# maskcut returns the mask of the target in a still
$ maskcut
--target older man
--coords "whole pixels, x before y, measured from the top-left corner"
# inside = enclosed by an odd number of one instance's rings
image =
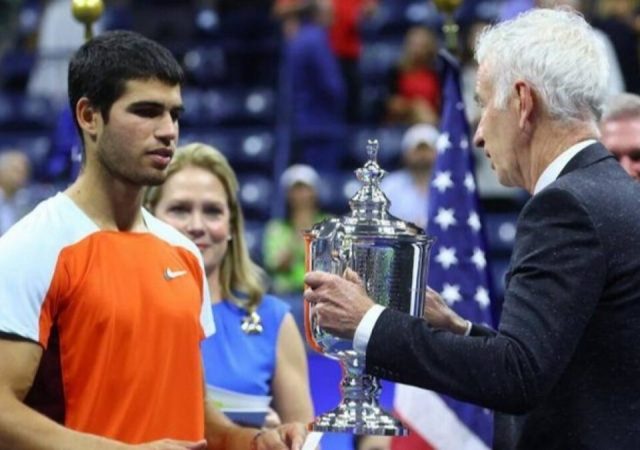
[[[344,278],[320,272],[307,274],[306,300],[312,304],[320,326],[336,334],[354,338],[354,348],[366,354],[367,373],[434,390],[496,410],[494,447],[498,449],[584,449],[635,448],[640,438],[640,404],[637,393],[640,389],[640,344],[640,242],[636,233],[640,217],[640,184],[633,182],[598,139],[598,119],[607,88],[608,68],[604,49],[583,17],[567,10],[536,9],[488,29],[479,39],[475,54],[479,64],[476,97],[483,111],[474,141],[485,152],[503,185],[523,187],[533,195],[520,214],[499,330],[468,324],[463,335],[436,329],[420,319],[374,305],[352,272]]]
[[[625,93],[612,98],[607,102],[600,126],[603,144],[613,153],[623,167],[631,176],[640,181],[640,95]]]

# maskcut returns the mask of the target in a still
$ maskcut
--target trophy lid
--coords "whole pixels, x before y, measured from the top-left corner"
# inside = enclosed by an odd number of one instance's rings
[[[413,241],[420,240],[430,241],[422,229],[412,223],[403,221],[389,213],[390,202],[380,187],[380,183],[386,172],[379,166],[377,159],[379,144],[377,140],[368,140],[366,148],[368,159],[362,167],[355,170],[356,177],[361,181],[363,185],[350,200],[351,214],[338,218],[327,219],[315,225],[311,231],[315,236],[320,238],[330,235],[337,228],[343,228],[346,234],[375,237],[386,237],[402,240],[408,238]]]

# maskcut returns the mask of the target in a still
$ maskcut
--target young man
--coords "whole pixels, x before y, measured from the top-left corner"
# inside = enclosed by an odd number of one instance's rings
[[[476,96],[483,112],[473,142],[487,153],[501,183],[525,188],[533,195],[520,214],[500,323],[497,331],[475,325],[458,330],[458,334],[437,330],[422,320],[373,304],[360,284],[327,273],[309,273],[305,280],[310,287],[304,297],[313,304],[319,325],[343,337],[354,337],[354,349],[366,354],[367,373],[434,390],[496,410],[494,449],[619,449],[636,447],[640,436],[640,415],[636,393],[640,390],[640,260],[640,240],[636,239],[640,215],[640,184],[633,181],[599,142],[597,121],[607,89],[608,67],[603,48],[582,16],[567,10],[533,10],[488,29],[479,39],[475,54],[479,64]]]
[[[272,449],[299,448],[305,435],[302,426],[286,425],[267,433],[235,427],[206,402],[199,342],[214,331],[206,282],[198,249],[187,238],[141,209],[143,187],[162,183],[178,139],[178,120],[182,106],[181,93],[182,71],[168,50],[135,33],[119,31],[102,34],[79,48],[69,66],[69,99],[85,148],[83,168],[77,180],[67,190],[41,204],[0,239],[0,448],[13,450],[62,449],[226,449],[239,448]]]
[[[631,176],[640,182],[640,96],[629,93],[624,93],[610,99],[605,106],[604,112],[600,122],[601,138],[603,143],[619,161],[622,166]]]

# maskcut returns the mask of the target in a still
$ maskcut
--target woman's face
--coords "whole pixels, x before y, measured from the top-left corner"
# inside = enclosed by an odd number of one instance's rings
[[[163,185],[161,195],[155,210],[155,215],[188,236],[198,247],[202,253],[206,272],[210,274],[219,268],[226,253],[231,236],[230,223],[230,214],[227,195],[224,186],[217,176],[205,169],[192,166],[188,166],[168,178]]]

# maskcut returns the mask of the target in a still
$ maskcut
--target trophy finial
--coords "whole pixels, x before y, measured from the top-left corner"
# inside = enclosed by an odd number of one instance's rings
[[[104,10],[104,4],[102,0],[72,0],[72,13],[75,19],[85,25],[85,40],[90,40],[93,36],[93,31],[92,26],[101,16]]]
[[[373,162],[377,162],[377,157],[379,149],[379,143],[377,139],[369,139],[367,142],[366,149],[369,160]]]
[[[377,160],[379,149],[379,142],[376,138],[367,140],[366,149],[368,159],[363,167],[356,169],[355,173],[357,178],[364,184],[349,202],[352,210],[352,214],[356,217],[375,217],[382,218],[386,217],[389,201],[380,188],[380,182],[386,173],[378,164]]]

